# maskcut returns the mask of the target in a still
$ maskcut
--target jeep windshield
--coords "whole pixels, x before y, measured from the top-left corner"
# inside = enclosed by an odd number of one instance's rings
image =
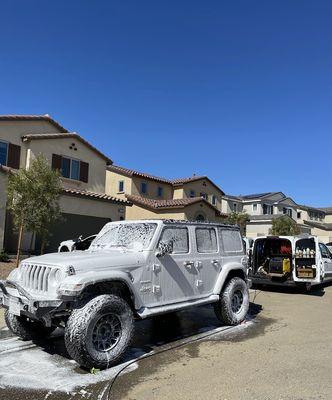
[[[121,248],[135,250],[140,250],[147,249],[152,239],[157,226],[157,224],[151,223],[126,223],[124,224],[118,223],[109,224],[104,227],[93,241],[89,249],[91,250],[104,249]]]

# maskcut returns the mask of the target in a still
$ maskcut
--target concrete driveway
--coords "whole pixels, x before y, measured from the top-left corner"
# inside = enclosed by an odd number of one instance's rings
[[[31,343],[23,343],[14,338],[0,340],[0,399],[96,399],[100,400],[113,399],[199,399],[238,400],[245,399],[312,400],[332,399],[332,287],[330,286],[307,295],[294,291],[251,291],[251,316],[248,322],[235,328],[220,327],[210,307],[204,307],[138,323],[134,344],[121,366],[94,375],[80,369],[67,357],[60,331],[49,343],[39,343],[38,347]]]

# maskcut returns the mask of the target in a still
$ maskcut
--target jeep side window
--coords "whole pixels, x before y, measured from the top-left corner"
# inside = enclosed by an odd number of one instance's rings
[[[181,254],[188,253],[189,251],[189,237],[188,230],[187,228],[179,227],[168,227],[163,230],[163,231],[161,235],[160,242],[164,242],[166,243],[170,241],[173,241],[173,250],[172,254]]]
[[[236,230],[227,229],[223,229],[219,228],[218,231],[219,238],[224,250],[225,254],[237,254],[242,253],[244,252],[242,238],[241,240],[240,232]]]
[[[213,253],[218,251],[218,247],[217,243],[216,232],[214,228],[196,228],[195,233],[196,231],[196,237],[197,251],[200,253]]]

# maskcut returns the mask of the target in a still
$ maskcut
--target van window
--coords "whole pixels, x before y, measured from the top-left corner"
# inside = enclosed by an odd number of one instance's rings
[[[328,249],[324,244],[320,243],[319,242],[320,253],[321,251],[321,256],[324,258],[330,258],[330,253]]]
[[[239,231],[235,230],[225,229],[218,229],[219,238],[221,243],[222,243],[223,247],[225,253],[242,253],[244,252],[242,239]]]
[[[197,251],[200,253],[210,253],[217,252],[218,250],[216,234],[216,232],[214,228],[196,228],[196,237]]]
[[[188,253],[189,251],[189,237],[188,230],[187,228],[177,227],[169,227],[165,228],[161,235],[160,242],[164,242],[166,243],[170,241],[173,241],[173,254],[179,254]]]

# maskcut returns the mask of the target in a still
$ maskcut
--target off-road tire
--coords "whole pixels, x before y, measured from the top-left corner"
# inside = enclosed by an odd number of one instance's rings
[[[244,321],[248,311],[249,307],[249,292],[245,281],[238,277],[234,277],[227,282],[220,296],[220,300],[216,303],[214,303],[214,310],[217,317],[220,321],[226,325],[235,325],[239,324]],[[241,307],[238,312],[234,312],[232,308],[232,300],[234,295],[238,293],[239,291],[243,298]]]
[[[46,338],[48,336],[57,328],[55,327],[48,327],[44,326],[41,322],[30,320],[23,316],[17,316],[9,312],[9,310],[5,310],[5,321],[8,328],[11,332],[25,341],[30,340],[34,340]]]
[[[81,366],[87,368],[94,368],[104,369],[116,364],[121,358],[130,344],[134,333],[134,319],[132,310],[126,301],[119,297],[114,295],[101,295],[94,298],[80,307],[74,310],[68,320],[65,330],[65,345],[70,356]],[[115,315],[121,323],[121,334],[119,339],[115,346],[107,351],[98,351],[93,343],[93,331],[98,321],[106,315]]]

